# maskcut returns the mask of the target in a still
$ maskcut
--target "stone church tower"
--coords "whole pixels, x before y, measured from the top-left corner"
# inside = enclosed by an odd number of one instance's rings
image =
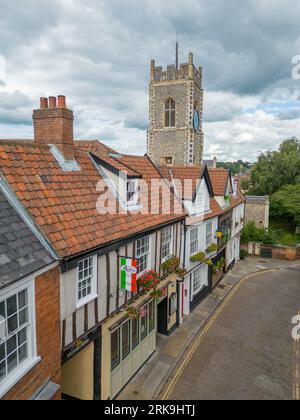
[[[202,68],[195,68],[193,61],[193,54],[189,53],[189,63],[178,66],[170,64],[165,72],[161,67],[156,67],[154,59],[151,62],[150,85],[150,121],[147,147],[149,156],[156,164],[179,165],[187,166],[202,163],[204,134],[202,129],[203,109]]]

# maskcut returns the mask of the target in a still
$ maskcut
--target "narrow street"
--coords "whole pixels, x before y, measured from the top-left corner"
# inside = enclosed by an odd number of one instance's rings
[[[240,284],[232,296],[225,301],[215,318],[195,341],[185,356],[161,395],[162,399],[173,400],[288,400],[299,398],[299,349],[292,337],[292,318],[298,314],[300,309],[300,266],[256,274]]]

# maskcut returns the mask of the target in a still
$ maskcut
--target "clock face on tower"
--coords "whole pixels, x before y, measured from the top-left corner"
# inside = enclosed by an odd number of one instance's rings
[[[197,131],[198,131],[200,127],[200,118],[199,113],[196,108],[194,111],[194,114],[193,122],[194,130]]]

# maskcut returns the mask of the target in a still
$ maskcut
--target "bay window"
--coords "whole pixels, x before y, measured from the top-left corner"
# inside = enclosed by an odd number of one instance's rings
[[[23,287],[15,288],[10,293],[8,292],[0,298],[0,398],[2,393],[1,391],[9,388],[19,381],[26,372],[37,362],[35,338],[34,307],[34,282],[32,281]]]

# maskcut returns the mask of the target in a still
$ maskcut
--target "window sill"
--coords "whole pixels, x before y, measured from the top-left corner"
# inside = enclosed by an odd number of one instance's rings
[[[78,310],[82,308],[88,304],[92,302],[99,297],[98,296],[96,293],[95,295],[93,295],[86,299],[79,302],[77,302],[76,306],[76,310]]]
[[[19,382],[38,364],[40,363],[41,359],[41,357],[34,357],[36,358],[30,360],[26,362],[9,377],[1,384],[0,389],[0,399],[4,396]]]

